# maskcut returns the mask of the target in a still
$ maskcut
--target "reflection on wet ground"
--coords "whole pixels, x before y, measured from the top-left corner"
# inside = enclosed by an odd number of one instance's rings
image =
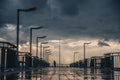
[[[79,68],[43,68],[45,69],[34,70],[30,71],[22,72],[16,74],[6,75],[8,76],[3,76],[2,75],[1,80],[120,80],[120,71],[103,70],[97,69],[96,70],[90,69],[84,70]]]

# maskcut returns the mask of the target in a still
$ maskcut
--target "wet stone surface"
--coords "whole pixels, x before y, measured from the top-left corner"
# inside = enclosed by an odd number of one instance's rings
[[[43,69],[35,70],[23,72],[18,73],[9,75],[5,75],[1,77],[1,80],[120,80],[120,71],[116,71],[104,70],[96,69],[98,70],[93,70],[89,69],[85,70],[78,68],[45,68]]]

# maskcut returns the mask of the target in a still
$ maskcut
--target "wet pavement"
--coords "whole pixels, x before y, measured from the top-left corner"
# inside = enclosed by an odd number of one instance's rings
[[[43,68],[45,69],[33,70],[24,72],[14,73],[10,75],[6,75],[5,77],[5,75],[1,77],[1,80],[120,80],[120,71],[103,70],[99,69],[94,70],[90,69],[84,70],[79,68]]]

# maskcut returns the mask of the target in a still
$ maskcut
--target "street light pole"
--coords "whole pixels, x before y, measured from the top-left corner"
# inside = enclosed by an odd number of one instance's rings
[[[48,62],[49,64],[49,56],[52,54],[48,54],[48,60],[47,58]]]
[[[61,41],[60,43],[61,40],[59,38],[59,68],[60,70],[61,59],[60,61],[61,57],[61,43],[60,45]]]
[[[42,44],[47,44],[49,42],[41,42],[40,49],[40,58],[42,61]]]
[[[20,19],[19,15],[20,17],[20,12],[28,12],[36,10],[36,7],[31,7],[33,8],[23,9],[17,9],[17,28],[16,32],[17,36],[16,34],[17,38],[16,40],[17,50],[17,55],[18,57],[19,51],[19,22],[20,24],[19,17]],[[17,59],[18,59],[19,58],[17,58]]]
[[[45,57],[45,52],[44,54],[45,48],[49,48],[51,46],[44,46],[43,49],[43,60],[45,60],[44,55]]]
[[[85,62],[86,50],[85,49],[87,48],[85,48],[87,44],[90,44],[91,42],[87,43],[84,43],[84,70],[86,67]]]
[[[20,12],[18,8],[17,13],[17,43],[16,41],[17,47],[17,54],[18,56],[19,48],[19,12]]]
[[[36,40],[36,55],[38,58],[38,39],[41,38],[42,39],[47,37],[45,36],[41,36],[43,37],[37,37]]]
[[[51,55],[53,53],[49,50],[51,49],[47,50],[46,49],[47,58],[46,56],[46,61],[49,62],[49,55]]]
[[[32,54],[32,30],[35,29],[39,29],[43,28],[41,25],[40,27],[32,28],[30,28],[30,54]]]
[[[73,57],[73,63],[75,63],[75,55],[79,53],[78,52],[74,52]],[[75,68],[75,65],[74,66]]]

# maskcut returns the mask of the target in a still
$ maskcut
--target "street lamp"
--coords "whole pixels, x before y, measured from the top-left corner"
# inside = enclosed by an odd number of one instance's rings
[[[52,53],[51,49],[47,49],[46,51],[45,49],[45,52],[51,54]]]
[[[38,40],[39,38],[42,39],[48,37],[46,36],[41,36],[43,37],[37,37],[36,40],[36,56],[38,56]]]
[[[49,62],[49,55],[53,54],[52,53],[49,48],[47,51],[46,49],[47,58],[46,56],[46,61]]]
[[[87,43],[84,43],[84,70],[86,68],[85,61],[85,55],[86,57],[85,53],[86,55],[85,50],[87,48],[85,48],[87,44],[91,44],[91,42]]]
[[[19,18],[20,14],[20,12],[28,12],[36,10],[36,7],[31,7],[33,8],[23,9],[17,9],[17,28],[16,32],[17,36],[16,42],[17,48],[17,56],[19,53],[19,22],[20,24],[19,20],[20,16]]]
[[[47,61],[49,62],[49,56],[53,54],[51,52],[49,55],[48,53],[48,57]]]
[[[47,44],[49,42],[41,42],[40,49],[40,59],[42,59],[42,44]]]
[[[18,9],[18,11],[21,11],[28,12],[36,10],[36,7],[31,7],[33,8],[23,9]]]
[[[44,55],[45,48],[49,48],[51,46],[44,46],[43,49],[43,59],[44,61],[44,57],[45,53]]]
[[[79,53],[78,52],[74,52],[73,57],[73,62],[74,64],[75,62],[75,55]],[[75,68],[75,63],[74,65]]]
[[[59,70],[60,72],[60,68],[61,60],[61,40],[59,38]]]
[[[30,54],[32,54],[32,30],[35,29],[39,29],[43,28],[41,25],[40,27],[30,28]]]
[[[17,47],[17,54],[19,51],[19,20],[20,16],[19,18],[20,12],[28,12],[36,10],[36,7],[31,7],[33,8],[23,9],[17,9],[17,43],[16,41]]]

